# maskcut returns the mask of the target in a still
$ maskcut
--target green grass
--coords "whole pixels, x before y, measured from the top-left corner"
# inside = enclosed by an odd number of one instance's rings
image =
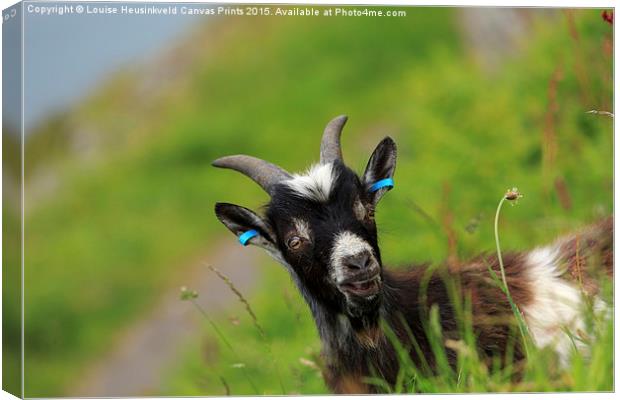
[[[359,171],[383,135],[393,135],[399,150],[395,189],[383,200],[377,215],[385,264],[397,266],[414,260],[438,262],[449,256],[462,259],[494,248],[492,217],[498,196],[515,185],[525,194],[520,205],[502,217],[502,247],[508,249],[525,249],[612,212],[613,119],[584,113],[592,108],[609,109],[612,98],[611,59],[602,49],[612,32],[597,10],[574,11],[579,42],[570,37],[564,16],[537,19],[529,42],[493,74],[482,71],[468,53],[458,32],[456,12],[452,9],[416,8],[405,19],[253,18],[212,22],[196,33],[190,49],[191,62],[168,91],[142,98],[135,82],[140,74],[125,73],[64,118],[54,121],[27,149],[27,177],[41,164],[59,177],[59,190],[29,210],[26,223],[26,396],[57,396],[66,393],[81,371],[105,352],[124,327],[151,307],[164,289],[183,285],[183,266],[204,253],[226,232],[211,212],[215,201],[226,201],[256,208],[267,201],[266,195],[242,175],[209,167],[210,161],[224,154],[245,153],[263,157],[295,172],[317,159],[322,126],[333,116],[344,113],[351,116],[343,137],[344,158]],[[283,378],[288,392],[319,393],[325,390],[321,379],[298,359],[318,352],[318,341],[307,311],[281,271],[269,264],[258,296],[250,299],[273,344],[274,353],[284,371],[296,364],[295,374]],[[166,394],[223,394],[222,375],[233,393],[251,393],[241,373],[229,366],[235,363],[206,326],[163,382]],[[228,326],[222,316],[213,316],[234,345],[244,344],[247,371],[254,375],[263,393],[281,392],[273,369],[251,325]],[[86,162],[70,152],[66,135],[53,136],[71,126],[91,127],[99,139],[99,156]],[[283,286],[301,316],[299,322],[283,300]],[[564,183],[567,194],[557,190],[555,182]],[[454,248],[448,247],[448,235],[456,239]],[[550,92],[556,98],[557,108],[551,107]],[[574,382],[589,382],[582,374]],[[561,79],[552,78],[559,67]]]
[[[258,306],[255,310],[257,319],[265,331],[264,337],[242,305],[232,307],[226,314],[230,317],[217,320],[217,327],[225,337],[225,342],[217,335],[205,318],[205,332],[197,337],[194,343],[189,343],[177,365],[170,365],[169,376],[162,385],[160,394],[170,396],[181,393],[188,395],[227,395],[225,381],[229,388],[229,395],[255,394],[278,395],[283,394],[278,374],[282,376],[282,385],[286,394],[327,393],[319,368],[319,358],[320,347],[314,322],[305,304],[301,302],[294,286],[282,268],[278,271],[273,271],[274,266],[270,264],[260,269],[265,277],[259,284],[272,290],[261,290],[251,300],[252,306]],[[234,347],[232,351],[226,346],[227,341]],[[195,300],[200,305],[200,296]],[[244,372],[251,377],[249,382]]]

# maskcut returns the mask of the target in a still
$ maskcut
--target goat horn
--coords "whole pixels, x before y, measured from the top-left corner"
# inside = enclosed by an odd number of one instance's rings
[[[253,157],[245,155],[233,155],[220,158],[212,162],[212,165],[219,168],[233,169],[247,176],[253,180],[265,190],[268,194],[273,195],[275,191],[276,184],[288,179],[292,178],[290,174],[279,167],[266,161]]]
[[[336,160],[343,160],[340,142],[340,138],[343,128],[347,121],[348,117],[344,115],[335,118],[330,121],[325,128],[321,143],[320,152],[320,163],[325,164],[330,163]]]

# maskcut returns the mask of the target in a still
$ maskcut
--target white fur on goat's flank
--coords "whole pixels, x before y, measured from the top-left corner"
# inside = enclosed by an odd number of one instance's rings
[[[332,162],[327,164],[316,164],[312,166],[303,174],[294,174],[292,179],[284,182],[286,185],[303,197],[313,200],[324,202],[328,200],[335,181],[337,178]]]
[[[562,272],[559,261],[560,247],[553,245],[536,249],[528,253],[525,266],[532,290],[532,301],[522,308],[527,326],[535,345],[540,348],[552,346],[558,355],[562,367],[568,366],[571,352],[575,345],[580,352],[587,350],[585,345],[580,339],[572,340],[565,330],[575,334],[586,329],[583,314],[585,309],[584,294],[575,286],[561,277]],[[607,308],[604,302],[597,297],[595,301],[595,312],[599,312]]]

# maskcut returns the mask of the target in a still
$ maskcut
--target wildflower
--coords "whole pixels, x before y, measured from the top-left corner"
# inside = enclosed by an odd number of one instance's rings
[[[192,290],[188,290],[187,287],[183,286],[180,290],[181,292],[180,297],[183,301],[196,299],[198,297],[198,293],[197,292]]]
[[[523,197],[523,196],[518,190],[516,187],[511,188],[513,189],[508,189],[505,194],[505,199],[511,201],[515,201]]]
[[[608,22],[609,24],[613,25],[614,13],[611,11],[604,10],[601,15],[604,21]]]

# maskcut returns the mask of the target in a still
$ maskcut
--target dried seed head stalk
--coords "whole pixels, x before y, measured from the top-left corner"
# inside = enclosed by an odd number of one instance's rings
[[[256,328],[264,339],[266,338],[266,334],[264,330],[260,324],[256,315],[252,309],[248,301],[234,284],[231,279],[224,274],[220,270],[210,265],[206,266],[212,271],[225,283],[244,305],[247,312],[251,318]]]
[[[516,187],[507,190],[505,194],[505,199],[511,201],[515,201],[523,197],[523,196]]]

